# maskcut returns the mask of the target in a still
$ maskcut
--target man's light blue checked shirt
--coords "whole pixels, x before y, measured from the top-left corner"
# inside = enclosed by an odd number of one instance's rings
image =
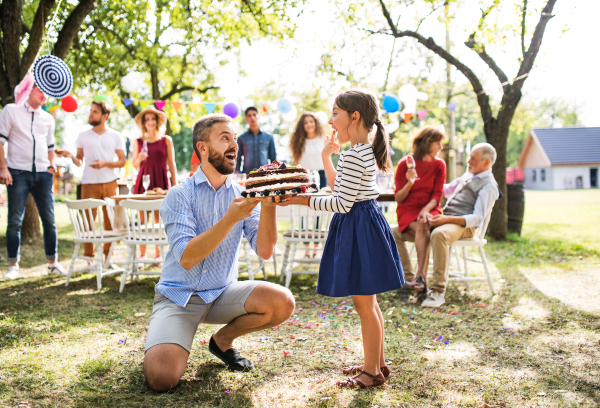
[[[156,290],[180,306],[185,307],[192,294],[198,294],[207,304],[219,297],[226,287],[238,280],[238,250],[243,233],[247,238],[253,250],[256,251],[257,232],[260,215],[259,206],[255,209],[250,217],[237,223],[219,246],[206,258],[188,271],[181,266],[180,262],[183,254],[190,240],[211,228],[224,216],[234,198],[240,197],[244,188],[231,181],[231,176],[227,177],[226,183],[216,192],[212,186],[200,168],[195,174],[170,190],[164,200],[160,210],[170,245]]]

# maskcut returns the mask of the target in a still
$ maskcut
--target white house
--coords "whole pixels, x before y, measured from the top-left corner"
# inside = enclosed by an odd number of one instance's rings
[[[523,168],[525,176],[525,188],[543,190],[580,189],[599,188],[600,148],[600,127],[565,127],[561,128],[540,128],[531,130],[526,141],[519,159],[518,167]]]

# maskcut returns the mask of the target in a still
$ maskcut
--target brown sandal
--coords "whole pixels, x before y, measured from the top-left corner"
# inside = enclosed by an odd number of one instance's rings
[[[347,366],[349,367],[344,367],[342,370],[343,374],[350,375],[354,375],[358,374],[363,370],[358,367],[360,366]],[[383,375],[385,379],[387,379],[391,373],[388,367],[386,366],[382,366],[381,368],[381,372]]]
[[[385,378],[381,373],[376,376],[363,371],[354,376],[355,377],[350,377],[337,383],[337,386],[343,388],[357,388],[361,389],[368,388],[377,387],[381,386],[385,384]],[[363,374],[373,379],[373,384],[368,386],[363,383],[356,378]]]

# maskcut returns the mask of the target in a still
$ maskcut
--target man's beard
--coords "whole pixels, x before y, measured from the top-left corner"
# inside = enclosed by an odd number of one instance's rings
[[[230,149],[225,152],[226,153],[220,154],[209,147],[209,154],[208,161],[220,174],[224,175],[228,175],[233,173],[235,169],[235,165],[230,165],[227,161],[226,163],[225,155],[232,152],[234,153],[237,151],[234,149]]]
[[[88,121],[89,125],[90,125],[94,127],[100,125],[101,123],[101,121],[97,120],[90,120]]]

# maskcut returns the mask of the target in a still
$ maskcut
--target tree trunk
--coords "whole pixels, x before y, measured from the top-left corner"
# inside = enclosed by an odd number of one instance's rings
[[[32,196],[29,193],[27,200],[25,213],[21,229],[21,237],[22,243],[25,239],[32,238],[36,238],[41,236],[40,224],[38,211]]]

